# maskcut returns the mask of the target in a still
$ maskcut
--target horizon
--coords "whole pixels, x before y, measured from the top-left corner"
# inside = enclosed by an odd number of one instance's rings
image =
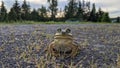
[[[120,0],[110,0],[112,1],[106,0],[84,0],[86,1],[90,1],[92,6],[92,3],[95,3],[96,7],[96,9],[97,11],[100,6],[102,10],[106,12],[110,12],[109,13],[110,18],[114,18],[119,16],[120,18],[120,4],[119,6]],[[35,8],[35,9],[39,8],[43,5],[47,7],[48,7],[48,3],[47,0],[34,0],[36,1],[32,0],[26,0],[29,4],[30,2],[30,5],[31,9]],[[0,4],[1,6],[1,1],[3,1],[5,4],[5,6],[7,9],[9,11],[15,1],[16,0],[10,0],[12,1],[7,0],[0,0]],[[58,0],[58,7],[59,9],[63,9],[66,4],[67,4],[67,0]],[[23,0],[18,0],[18,1],[20,4],[20,6],[23,2]]]

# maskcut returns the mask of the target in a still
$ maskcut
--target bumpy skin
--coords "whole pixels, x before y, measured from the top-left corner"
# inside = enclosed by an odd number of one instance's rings
[[[68,34],[71,32],[67,31],[69,32],[66,31],[68,30],[64,31],[64,33],[60,33],[63,31],[59,31],[59,32],[55,34],[54,39],[54,41],[50,43],[50,45],[48,47],[48,52],[52,55],[58,57],[62,56],[63,57],[72,57],[73,58],[77,53],[78,49],[78,45],[74,42],[73,43],[73,38],[71,34]]]

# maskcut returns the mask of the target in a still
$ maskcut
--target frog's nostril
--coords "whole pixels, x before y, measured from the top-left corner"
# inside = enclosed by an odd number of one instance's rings
[[[65,33],[66,32],[62,32],[63,36]]]
[[[53,50],[54,52],[58,52],[57,51],[54,47]]]
[[[71,54],[72,52],[72,50],[68,50],[70,51],[66,51],[65,54]]]

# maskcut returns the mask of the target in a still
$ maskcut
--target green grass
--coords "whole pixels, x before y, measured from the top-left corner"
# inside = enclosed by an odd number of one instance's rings
[[[94,24],[92,23],[97,24],[109,24],[111,23],[101,22],[103,23],[99,22],[94,22],[96,23],[92,22],[56,22],[52,21],[46,22],[39,22],[35,21],[37,22],[33,21],[18,21],[14,22],[16,21],[13,21],[9,22],[0,22],[0,25],[16,25],[29,24]]]

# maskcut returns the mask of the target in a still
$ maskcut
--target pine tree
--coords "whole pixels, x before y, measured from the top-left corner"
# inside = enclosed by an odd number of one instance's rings
[[[117,23],[120,23],[120,17],[117,17]]]
[[[86,11],[86,7],[85,0],[83,0],[81,1],[82,5],[83,15],[83,20],[85,21],[87,16]]]
[[[17,21],[18,19],[17,18],[17,14],[13,8],[12,7],[8,15],[9,22],[10,21]]]
[[[106,11],[103,15],[101,20],[103,21],[101,22],[110,22],[109,13],[107,12]]]
[[[40,12],[41,21],[45,21],[45,18],[47,18],[47,11],[46,6],[45,8],[42,4],[42,7],[38,9],[39,14]]]
[[[65,12],[66,16],[65,14],[66,18],[66,19],[75,18],[75,17],[77,13],[78,9],[77,5],[76,0],[69,0],[69,2],[67,6],[65,8]]]
[[[14,3],[12,8],[11,9],[9,13],[9,19],[12,20],[18,21],[21,20],[21,9],[17,0],[15,0],[15,3]],[[12,17],[15,17],[13,20]]]
[[[49,4],[49,8],[51,13],[51,19],[54,20],[55,20],[55,16],[56,16],[58,8],[57,9],[58,4],[57,0],[48,0]]]
[[[85,6],[85,0],[82,0],[82,7],[84,10]]]
[[[31,20],[34,21],[38,21],[40,16],[39,15],[39,14],[36,9],[32,9],[34,10],[31,12]]]
[[[79,2],[77,14],[76,17],[77,15],[78,20],[82,21],[83,19],[83,13],[82,4],[80,0]]]
[[[96,16],[96,10],[95,3],[93,3],[92,10],[90,14],[90,16],[89,20],[93,22],[96,22],[97,21]]]
[[[85,4],[85,8],[83,9],[84,11],[83,15],[84,13],[83,17],[85,18],[82,18],[86,21],[89,21],[90,13],[90,1],[87,2],[86,0]]]
[[[69,17],[68,8],[67,4],[64,9],[65,20],[66,19],[70,18]]]
[[[7,21],[7,10],[5,6],[3,0],[2,2],[0,12],[0,21]]]
[[[30,20],[30,5],[27,4],[26,0],[24,0],[21,8],[21,14],[22,12],[21,16],[23,20]]]
[[[100,7],[97,13],[97,21],[100,22],[101,22],[102,17],[104,13],[101,9]]]

